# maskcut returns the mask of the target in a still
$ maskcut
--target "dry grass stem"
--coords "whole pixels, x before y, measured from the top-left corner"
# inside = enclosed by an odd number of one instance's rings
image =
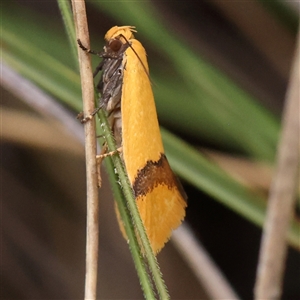
[[[290,82],[286,96],[285,108],[283,118],[282,133],[277,156],[277,168],[270,190],[267,213],[264,228],[260,253],[255,290],[255,299],[279,299],[282,292],[282,282],[286,258],[287,248],[287,234],[295,203],[298,189],[299,179],[299,95],[299,88],[300,84],[299,69],[300,60],[299,59],[300,52],[299,33],[295,59],[291,75]]]
[[[86,142],[85,146],[86,156],[87,191],[87,231],[86,254],[86,270],[85,293],[85,299],[96,300],[98,255],[98,235],[99,231],[98,216],[98,198],[97,179],[96,156],[95,121],[93,119],[84,125]],[[94,92],[92,70],[90,58],[88,54],[78,48],[79,62],[81,80],[83,103],[84,116],[89,115],[94,109]],[[89,47],[90,43],[86,15],[85,4],[84,0],[73,0],[72,3],[77,38],[81,40],[83,44]]]

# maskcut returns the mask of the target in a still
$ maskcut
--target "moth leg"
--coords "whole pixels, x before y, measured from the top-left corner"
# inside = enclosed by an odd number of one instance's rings
[[[100,169],[101,165],[102,162],[105,157],[114,155],[117,153],[121,153],[122,151],[122,147],[120,147],[114,151],[107,152],[108,148],[107,144],[105,143],[101,150],[100,154],[96,156],[97,172],[97,182],[98,188],[100,188],[102,183],[101,173]]]
[[[95,78],[100,71],[102,71],[103,66],[104,64],[104,60],[102,60],[96,68],[93,74],[93,78]]]
[[[84,117],[83,112],[81,112],[77,115],[77,119],[79,119],[82,124],[84,124],[92,119],[95,115],[101,108],[101,106],[96,108],[95,108],[91,114],[86,117]]]
[[[84,51],[91,54],[98,55],[98,57],[101,53],[94,51],[85,47],[82,43],[80,39],[77,39],[77,42],[80,48]]]
[[[100,188],[102,184],[101,171],[101,164],[103,159],[99,159],[99,157],[100,157],[106,153],[108,149],[107,144],[105,143],[102,148],[100,153],[101,154],[96,156],[96,162],[97,178],[97,187]]]
[[[98,162],[101,163],[104,158],[110,156],[112,156],[118,153],[121,153],[122,151],[122,147],[120,147],[118,148],[114,151],[109,151],[111,152],[104,153],[104,151],[101,151],[101,154],[96,156],[97,164]],[[106,152],[107,150],[107,144],[106,146]]]

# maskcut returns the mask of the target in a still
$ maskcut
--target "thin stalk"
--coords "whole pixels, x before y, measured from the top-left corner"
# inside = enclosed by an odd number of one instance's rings
[[[123,164],[119,156],[107,157],[105,160],[105,165],[113,190],[115,199],[128,240],[129,247],[135,266],[144,295],[145,299],[155,299],[155,293],[153,289],[152,282],[150,275],[147,271],[147,266],[141,251],[136,235],[131,214],[128,209],[127,200],[124,195],[124,187],[133,196],[130,184],[128,181],[126,172],[124,169]],[[100,119],[101,127],[100,132],[104,137],[106,142],[108,140],[112,149],[116,149],[113,137],[104,112],[101,110],[98,114]],[[124,184],[124,179],[121,183],[120,177],[126,177],[127,180]],[[118,170],[117,174],[114,170]]]
[[[95,121],[92,120],[84,125],[86,141],[85,142],[87,187],[87,229],[86,252],[86,267],[85,290],[85,300],[96,300],[97,282],[98,260],[99,212],[97,182],[96,151]],[[94,88],[90,56],[78,48],[79,66],[80,70],[81,80],[84,115],[89,115],[94,109]],[[85,4],[84,0],[73,0],[72,3],[76,31],[76,35],[84,44],[89,46],[90,42],[86,17]]]
[[[153,280],[160,298],[164,300],[169,299],[169,295],[166,287],[156,258],[153,252],[145,230],[144,226],[140,217],[133,192],[121,159],[119,154],[113,155],[113,162],[119,177],[119,180],[122,187],[122,191],[127,203],[124,203],[127,205],[131,215],[132,221],[136,230],[134,230],[134,234],[137,234],[142,244],[143,252],[143,256],[146,263],[149,268],[151,275],[152,273]],[[101,124],[109,150],[110,151],[116,151],[115,141],[113,137],[110,133],[110,129],[108,124],[106,118],[103,118],[104,112],[100,111],[99,115],[101,122]],[[130,238],[129,239],[130,250],[136,252],[135,247],[140,248],[140,245],[135,245],[133,240],[132,242]],[[132,235],[130,228],[132,226],[124,226],[127,236]],[[135,260],[135,254],[132,252],[133,257],[138,271],[139,273],[138,266]],[[142,282],[140,277],[140,281],[142,285]],[[139,248],[139,254],[141,251]]]
[[[300,56],[300,31],[299,29],[297,48],[290,80],[286,96],[286,100],[283,117],[282,136],[279,144],[277,162],[277,169],[273,179],[270,191],[267,211],[262,238],[257,276],[255,287],[255,299],[280,299],[282,291],[282,282],[284,273],[287,251],[287,239],[289,226],[291,222],[293,211],[297,196],[297,189],[299,182],[299,133],[300,129],[299,122],[299,92],[300,76],[299,72]]]

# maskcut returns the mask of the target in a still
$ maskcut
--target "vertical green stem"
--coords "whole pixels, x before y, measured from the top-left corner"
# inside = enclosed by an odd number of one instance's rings
[[[136,252],[134,255],[132,251],[133,258],[137,253],[140,257],[141,253],[140,245],[135,243],[137,240],[136,236],[132,241],[129,237],[138,234],[138,240],[140,240],[142,245],[144,255],[144,259],[153,277],[153,281],[155,285],[160,298],[161,299],[169,299],[169,295],[166,287],[156,258],[153,252],[137,207],[135,199],[130,182],[129,181],[121,159],[118,153],[112,157],[114,166],[118,174],[120,183],[122,188],[122,193],[126,199],[126,203],[124,203],[130,212],[131,217],[130,220],[136,230],[133,229],[132,226],[124,226],[127,235],[129,239],[130,250]],[[109,151],[116,151],[115,141],[112,135],[104,113],[100,111],[99,115],[101,122],[102,129],[108,146]],[[121,210],[126,210],[127,208],[122,207]],[[138,247],[138,252],[133,248]]]

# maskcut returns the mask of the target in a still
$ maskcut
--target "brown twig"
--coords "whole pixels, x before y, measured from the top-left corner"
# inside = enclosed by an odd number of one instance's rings
[[[96,300],[98,255],[98,233],[99,229],[98,218],[98,201],[96,157],[95,120],[91,120],[85,124],[85,132],[86,142],[85,146],[86,156],[87,192],[87,230],[86,253],[86,264],[85,299]],[[92,70],[90,58],[88,54],[78,48],[79,62],[83,100],[84,116],[89,115],[94,109],[94,94]],[[84,0],[72,0],[72,4],[77,38],[81,40],[83,44],[89,47],[90,43],[86,15],[85,4]]]
[[[282,134],[278,150],[277,163],[277,169],[271,186],[267,212],[262,239],[255,289],[255,299],[279,299],[282,292],[282,281],[287,250],[287,234],[295,203],[299,176],[299,94],[300,78],[299,73],[300,65],[300,34],[299,32],[295,58],[294,62],[289,85],[286,96],[286,101],[283,119]]]

